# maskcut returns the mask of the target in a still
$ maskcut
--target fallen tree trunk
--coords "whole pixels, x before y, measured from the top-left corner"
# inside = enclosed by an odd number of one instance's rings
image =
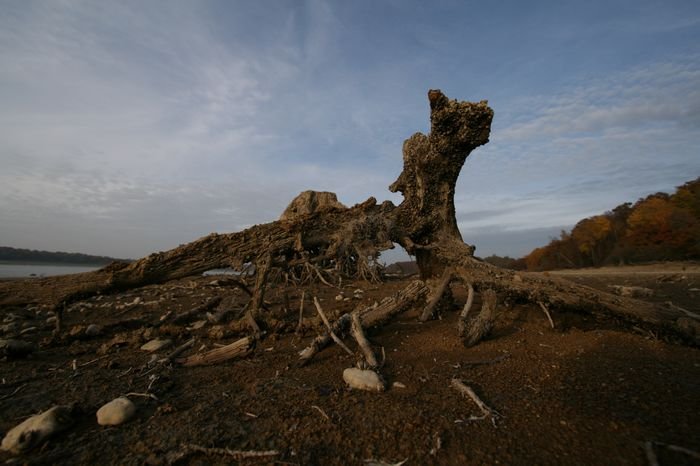
[[[454,204],[455,185],[463,165],[471,151],[488,142],[493,112],[485,101],[473,103],[450,100],[439,91],[429,91],[431,131],[427,134],[416,133],[403,143],[403,170],[389,190],[403,193],[404,200],[398,207],[387,201],[379,205],[373,197],[349,209],[339,203],[331,193],[304,192],[294,200],[280,220],[228,234],[213,234],[166,252],[156,253],[132,263],[115,263],[97,271],[68,276],[0,282],[0,305],[45,304],[60,312],[65,305],[95,294],[112,292],[178,279],[223,267],[243,268],[247,264],[256,264],[259,269],[249,315],[251,327],[256,328],[255,318],[261,306],[270,268],[290,269],[309,266],[329,268],[369,280],[378,278],[370,266],[380,253],[398,243],[415,256],[423,280],[430,280],[433,299],[424,315],[428,318],[447,291],[453,278],[472,284],[476,291],[491,289],[512,300],[544,304],[552,312],[571,310],[615,318],[628,327],[639,325],[697,343],[700,333],[698,319],[674,308],[614,295],[539,274],[519,273],[500,269],[473,258],[474,247],[464,242],[457,226]]]

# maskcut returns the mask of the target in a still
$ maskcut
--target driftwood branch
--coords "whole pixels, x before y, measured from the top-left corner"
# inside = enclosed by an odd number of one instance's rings
[[[246,337],[230,344],[222,347],[211,350],[207,352],[190,356],[176,361],[183,366],[188,366],[211,365],[247,355],[253,348],[255,339],[251,337]]]
[[[362,352],[366,361],[370,368],[374,369],[378,367],[378,362],[369,342],[364,334],[359,313],[356,311],[351,314],[351,332]]]

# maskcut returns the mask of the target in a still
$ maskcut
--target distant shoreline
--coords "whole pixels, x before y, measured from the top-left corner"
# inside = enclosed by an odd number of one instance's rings
[[[109,262],[83,263],[57,262],[59,261],[27,261],[0,260],[0,265],[34,265],[55,266],[78,267],[93,267],[100,268],[105,266],[109,264]]]

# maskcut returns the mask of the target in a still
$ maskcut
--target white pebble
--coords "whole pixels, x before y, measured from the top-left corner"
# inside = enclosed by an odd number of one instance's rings
[[[364,370],[357,368],[349,368],[344,370],[343,375],[344,381],[352,388],[369,391],[375,391],[380,392],[385,390],[384,383],[376,372],[369,370]]]
[[[106,426],[122,424],[132,418],[136,411],[135,405],[127,397],[119,397],[102,406],[96,413],[98,425]]]

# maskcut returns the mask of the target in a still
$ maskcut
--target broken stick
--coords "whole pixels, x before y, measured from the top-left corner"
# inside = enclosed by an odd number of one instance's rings
[[[364,356],[365,360],[370,367],[370,368],[374,369],[378,367],[378,362],[369,342],[364,334],[360,318],[359,312],[357,310],[351,314],[351,332],[358,344]]]
[[[251,337],[246,337],[230,344],[222,347],[211,350],[207,352],[190,356],[188,357],[176,361],[186,367],[191,366],[207,365],[219,363],[225,361],[241,356],[247,355],[252,349],[255,338]]]
[[[538,302],[538,303],[540,307],[548,318],[551,328],[555,328],[555,325],[550,313],[547,307],[543,302],[539,301]]]
[[[352,355],[354,354],[342,341],[334,332],[328,319],[325,315],[319,302],[317,298],[318,297],[314,297],[314,304],[319,315],[323,321],[327,328],[333,341],[334,341],[349,354]]]
[[[457,378],[451,380],[451,386],[457,390],[463,395],[469,397],[477,406],[483,414],[483,416],[470,416],[467,421],[482,420],[489,417],[494,427],[496,427],[496,419],[501,417],[500,413],[486,405],[471,388],[463,383]]]

